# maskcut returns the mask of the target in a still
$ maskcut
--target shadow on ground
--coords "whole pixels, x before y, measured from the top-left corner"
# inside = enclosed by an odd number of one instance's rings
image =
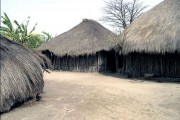
[[[180,78],[165,77],[156,77],[148,79],[146,79],[143,77],[136,77],[138,78],[134,77],[127,77],[127,76],[120,73],[106,72],[101,72],[99,73],[105,76],[109,76],[122,79],[126,79],[136,81],[148,81],[152,82],[165,83],[175,83],[180,84]]]

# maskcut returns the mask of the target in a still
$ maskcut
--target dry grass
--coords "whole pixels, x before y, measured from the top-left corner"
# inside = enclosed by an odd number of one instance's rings
[[[1,84],[0,105],[0,113],[3,112],[7,111],[14,105],[20,102],[26,101],[29,98],[34,97],[39,94],[42,93],[44,85],[42,70],[42,66],[45,66],[43,60],[35,53],[31,50],[21,45],[7,39],[3,37],[1,37],[0,44],[0,50],[1,54],[0,61],[1,72],[0,76],[1,80],[0,79]]]
[[[107,29],[97,22],[93,20],[90,20],[84,19],[81,23],[76,26],[68,31],[43,44],[37,49],[41,50],[39,51],[48,50],[52,52],[56,55],[61,56],[67,55],[74,56],[94,54],[100,51],[104,51],[102,50],[108,51],[112,49],[118,42],[117,35],[116,35]]]
[[[156,53],[163,53],[163,54],[167,52],[169,53],[180,52],[180,4],[180,0],[164,0],[163,2],[159,4],[149,11],[145,13],[138,18],[130,25],[122,36],[123,46],[123,54],[127,54],[131,52],[135,52]]]

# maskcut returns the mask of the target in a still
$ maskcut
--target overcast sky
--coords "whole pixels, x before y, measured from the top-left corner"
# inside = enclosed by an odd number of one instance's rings
[[[103,15],[103,11],[102,9],[105,5],[103,0],[1,0],[1,16],[3,12],[7,13],[11,20],[16,20],[20,22],[22,22],[29,16],[31,17],[30,22],[31,27],[33,25],[37,22],[38,24],[36,30],[36,32],[40,33],[41,31],[45,31],[50,33],[53,35],[60,34],[70,29],[81,22],[83,18],[93,19],[98,21]],[[145,5],[149,5],[148,9],[152,8],[154,6],[163,1],[164,0],[141,0],[144,4]],[[104,23],[100,22],[103,25],[109,29],[113,31],[113,28]]]

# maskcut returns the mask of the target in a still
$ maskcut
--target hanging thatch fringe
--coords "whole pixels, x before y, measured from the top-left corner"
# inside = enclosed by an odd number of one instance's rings
[[[96,54],[96,53],[104,50],[105,51],[110,51],[114,46],[118,44],[118,36],[114,34],[114,33],[107,29],[96,21],[92,20],[85,19],[79,24],[73,28],[68,31],[41,45],[38,49],[41,51],[49,50],[50,51],[56,55],[59,56],[64,56],[66,55],[71,56],[75,56],[92,55]]]
[[[121,36],[122,45],[123,49],[122,52],[123,54],[127,54],[131,52],[139,52],[163,54],[168,53],[180,52],[180,0],[165,0],[159,4],[136,19],[125,31]]]
[[[149,11],[145,13],[136,19],[121,35],[122,54],[125,55],[124,62],[123,72],[128,75],[137,77],[142,76],[157,76],[164,77],[162,76],[169,77],[180,77],[180,6],[180,0],[165,0],[159,4]]]
[[[41,59],[38,54],[37,54],[31,50],[21,45],[7,39],[1,36],[0,43],[0,55],[1,75],[0,73],[1,83],[1,91],[0,98],[1,96],[0,107],[0,113],[10,110],[11,107],[16,104],[20,102],[23,102],[32,97],[34,98],[38,95],[43,92],[44,83],[43,78],[42,70],[42,66],[45,66],[44,60]]]
[[[114,46],[117,46],[118,42],[118,36],[113,33],[107,29],[97,22],[93,20],[84,19],[81,23],[76,26],[68,31],[41,45],[38,49],[40,51],[44,54],[49,58],[50,58],[52,63],[55,70],[71,71],[92,72],[97,72],[106,71],[109,67],[106,66],[106,64],[101,65],[102,62],[107,63],[107,58],[108,54],[114,51]],[[103,56],[98,54],[100,54],[100,53],[107,54]],[[116,65],[116,62],[111,63]],[[113,60],[113,56],[111,56],[112,58]],[[115,68],[111,68],[109,69],[113,69]]]

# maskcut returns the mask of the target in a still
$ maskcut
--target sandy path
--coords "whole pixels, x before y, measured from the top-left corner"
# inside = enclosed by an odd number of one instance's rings
[[[18,108],[14,109],[10,112],[2,115],[2,120],[180,120],[180,84],[174,83],[168,83],[146,82],[136,81],[120,78],[115,74],[104,75],[97,73],[83,73],[61,72],[54,72],[50,74],[45,73],[45,88],[44,93],[40,102],[33,103],[31,106],[24,105]]]

